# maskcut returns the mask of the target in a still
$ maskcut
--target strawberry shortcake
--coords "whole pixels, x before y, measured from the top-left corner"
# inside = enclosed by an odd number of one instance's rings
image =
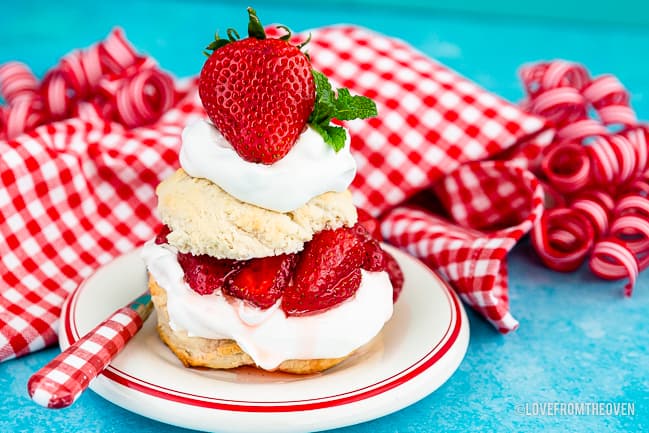
[[[334,366],[375,338],[393,314],[393,305],[403,285],[403,276],[395,259],[382,249],[376,237],[376,224],[363,212],[361,222],[348,188],[357,172],[346,128],[331,122],[376,116],[375,103],[364,97],[351,95],[347,89],[333,90],[325,75],[313,70],[302,45],[291,45],[288,34],[275,40],[267,37],[253,9],[248,9],[250,21],[247,38],[240,39],[235,30],[227,30],[228,39],[217,38],[206,48],[211,52],[199,76],[199,94],[207,116],[188,125],[182,135],[179,169],[157,187],[158,212],[164,225],[155,239],[143,246],[142,253],[149,275],[149,286],[157,313],[159,335],[184,365],[226,369],[245,365],[300,374],[318,372]]]

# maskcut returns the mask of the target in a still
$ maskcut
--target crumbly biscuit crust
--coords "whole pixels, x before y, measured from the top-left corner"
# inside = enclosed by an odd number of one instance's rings
[[[317,196],[300,208],[292,212],[280,213],[242,202],[229,194],[209,180],[192,177],[180,169],[157,186],[158,212],[163,222],[173,230],[166,239],[181,252],[190,252],[196,255],[207,254],[214,257],[241,260],[301,251],[305,243],[312,239],[313,235],[322,230],[354,225],[358,219],[349,190],[340,193],[330,192]]]

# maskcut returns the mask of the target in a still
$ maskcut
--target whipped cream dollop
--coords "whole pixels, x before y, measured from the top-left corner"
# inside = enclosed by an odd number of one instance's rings
[[[200,295],[191,289],[184,279],[184,273],[177,260],[177,251],[169,245],[159,245],[150,240],[143,248],[141,254],[149,270],[158,285],[167,291],[167,306],[171,327],[174,331],[185,330],[189,335],[213,339],[232,339],[262,368],[269,370],[277,368],[281,362],[291,359],[314,359],[343,357],[367,343],[378,334],[393,312],[392,287],[387,272],[362,272],[362,282],[355,295],[336,306],[320,313],[302,316],[287,316],[280,306],[280,301],[268,309],[263,310],[239,299],[225,296],[219,290],[209,295]]]
[[[348,188],[356,173],[356,164],[351,154],[349,132],[344,148],[336,152],[328,145],[318,133],[309,126],[300,136],[291,150],[280,160],[270,165],[248,162],[241,158],[218,130],[210,123],[204,120],[198,120],[185,128],[182,134],[182,145],[180,153],[180,165],[190,176],[208,179],[239,200],[278,212],[289,212],[297,209],[313,198],[326,192],[342,192]]]

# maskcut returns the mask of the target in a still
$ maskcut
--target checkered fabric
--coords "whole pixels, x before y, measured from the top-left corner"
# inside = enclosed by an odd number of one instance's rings
[[[80,104],[73,117],[42,125],[8,141],[0,139],[0,260],[2,271],[0,291],[0,360],[15,357],[56,342],[57,321],[63,300],[79,283],[102,264],[151,238],[159,223],[155,215],[155,185],[176,168],[182,127],[193,117],[203,114],[193,80],[183,85],[175,81],[174,105],[154,124],[130,128],[102,116],[97,109]],[[513,148],[542,148],[545,123],[539,118],[525,113],[401,42],[351,25],[314,29],[308,49],[315,68],[327,74],[334,84],[375,99],[380,115],[372,120],[348,122],[359,172],[352,186],[355,203],[377,216],[400,204],[420,190],[425,189],[465,162],[485,159]],[[390,240],[413,251],[399,236],[387,235]]]
[[[124,307],[116,312],[109,318],[94,329],[51,361],[42,369],[31,377],[28,383],[28,392],[32,399],[42,406],[52,408],[61,408],[66,407],[73,403],[87,387],[90,382],[108,365],[115,355],[121,351],[129,340],[135,335],[142,325],[142,320],[136,312],[128,307]]]
[[[450,218],[445,218],[418,207],[404,205],[393,210],[383,219],[382,232],[386,240],[418,257],[450,281],[465,302],[479,312],[501,332],[505,333],[517,329],[518,323],[509,312],[506,255],[521,237],[530,230],[543,213],[543,189],[536,177],[528,170],[512,162],[496,161],[466,163],[446,176],[434,188]]]
[[[128,130],[116,123],[108,123],[97,117],[68,119],[42,126],[11,141],[0,141],[0,231],[3,241],[0,245],[0,262],[3,269],[0,294],[0,359],[10,358],[53,344],[57,339],[58,319],[63,301],[78,284],[102,264],[151,238],[160,223],[155,215],[155,186],[177,166],[179,139],[183,124],[193,115],[202,113],[193,90],[152,126]]]

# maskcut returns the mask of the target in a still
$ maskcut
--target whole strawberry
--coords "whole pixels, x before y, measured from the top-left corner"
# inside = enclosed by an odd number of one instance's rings
[[[228,29],[228,40],[217,37],[207,48],[213,51],[201,70],[198,85],[199,94],[206,112],[215,126],[243,159],[256,163],[271,164],[286,156],[304,129],[313,110],[315,101],[315,85],[310,63],[306,55],[300,51],[301,46],[293,46],[288,41],[288,35],[279,39],[266,38],[265,32],[252,8],[248,8],[250,21],[248,28],[249,37],[239,40],[236,31]]]

